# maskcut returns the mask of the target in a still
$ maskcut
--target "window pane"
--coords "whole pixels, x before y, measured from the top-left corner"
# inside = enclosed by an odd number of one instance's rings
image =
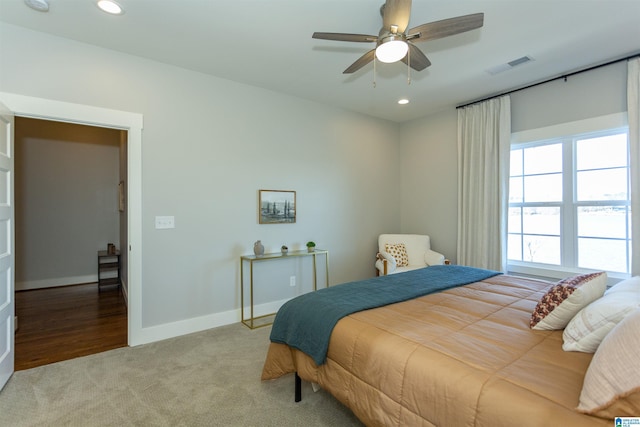
[[[510,153],[509,207],[507,229],[507,258],[520,266],[530,263],[533,268],[538,264],[546,264],[548,268],[562,266],[571,269],[603,270],[628,274],[630,270],[631,229],[628,131],[623,128],[610,128],[593,132],[569,134],[561,132],[557,138],[534,141],[524,138],[525,144],[516,146]]]
[[[562,144],[552,144],[524,149],[524,175],[558,172],[562,171]]]
[[[522,238],[520,234],[508,234],[507,251],[507,255],[508,259],[522,261],[522,248],[521,246],[522,242]]]
[[[596,170],[577,173],[577,201],[602,200],[627,200],[627,167],[611,169]]]
[[[620,238],[625,239],[627,236],[627,218],[627,207],[597,206],[590,207],[581,207],[577,209],[578,227],[578,237],[599,237]]]
[[[560,207],[532,207],[532,208],[523,208],[523,233],[534,234],[560,235]]]
[[[544,175],[525,177],[524,180],[524,202],[555,202],[562,201],[562,174],[550,174],[548,175]]]
[[[509,203],[521,203],[523,200],[522,190],[523,180],[521,176],[516,178],[511,178],[509,186]]]
[[[619,167],[626,167],[627,163],[627,133],[622,133],[601,137],[585,139],[576,141],[576,162],[578,170]]]
[[[518,176],[523,174],[522,163],[523,149],[516,149],[511,151],[510,158],[510,176]]]
[[[560,265],[561,260],[560,253],[560,237],[536,236],[523,235],[523,261],[527,261],[540,263]]]
[[[509,208],[508,227],[508,233],[521,233],[521,208]]]
[[[626,253],[626,246],[627,244],[625,240],[614,240],[600,239],[578,238],[578,259],[579,267],[586,268],[628,273]]]

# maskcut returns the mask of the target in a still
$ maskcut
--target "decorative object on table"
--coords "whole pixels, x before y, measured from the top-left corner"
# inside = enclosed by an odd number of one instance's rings
[[[296,222],[296,191],[266,190],[259,190],[258,215],[260,224],[283,224]]]
[[[110,243],[108,243],[107,248],[107,253],[111,255],[115,255],[116,251],[116,248],[114,244]]]
[[[285,255],[288,253],[288,247],[286,245],[282,245],[281,250],[282,254]]]
[[[309,252],[313,252],[315,249],[316,244],[312,241],[310,241],[306,243],[306,244],[308,251]]]
[[[259,240],[254,243],[254,254],[257,256],[262,256],[264,253],[264,247],[261,242],[261,240]]]

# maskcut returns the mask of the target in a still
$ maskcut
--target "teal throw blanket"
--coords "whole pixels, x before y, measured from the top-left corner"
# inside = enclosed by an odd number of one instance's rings
[[[443,290],[476,282],[501,274],[500,272],[469,267],[448,265],[438,265],[396,274],[347,283],[304,294],[289,301],[280,308],[275,318],[270,337],[272,342],[282,343],[306,353],[319,365],[325,362],[329,341],[333,328],[341,318],[356,312],[403,301]]]

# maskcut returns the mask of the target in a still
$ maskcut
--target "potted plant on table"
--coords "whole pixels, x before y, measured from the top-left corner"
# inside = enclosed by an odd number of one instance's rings
[[[306,244],[308,251],[309,252],[313,252],[315,249],[316,244],[312,241],[310,241],[306,243]]]

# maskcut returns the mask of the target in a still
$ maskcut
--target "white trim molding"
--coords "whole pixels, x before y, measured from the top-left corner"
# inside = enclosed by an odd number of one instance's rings
[[[0,102],[4,103],[16,116],[35,118],[127,130],[128,178],[128,204],[128,269],[127,276],[128,292],[127,296],[128,304],[128,342],[130,346],[142,344],[142,202],[142,140],[143,118],[142,114],[47,99],[26,96],[12,93],[0,92]]]

